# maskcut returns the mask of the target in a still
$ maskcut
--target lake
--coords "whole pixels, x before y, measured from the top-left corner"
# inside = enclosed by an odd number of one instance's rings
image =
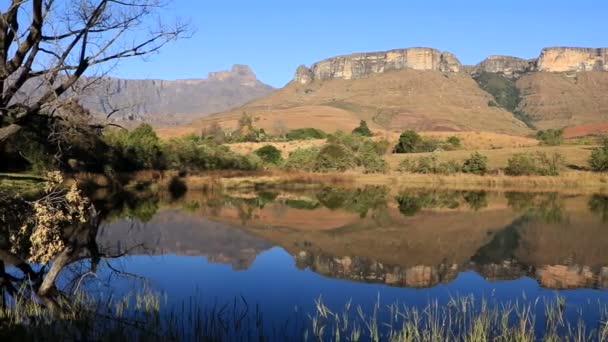
[[[187,192],[176,196],[131,198],[119,200],[96,196],[105,218],[96,237],[98,248],[109,256],[101,261],[97,275],[79,280],[92,293],[117,295],[146,287],[161,292],[170,308],[192,303],[208,308],[237,304],[261,311],[267,324],[279,325],[292,316],[306,317],[315,310],[315,300],[321,299],[327,307],[339,309],[349,303],[370,314],[377,305],[398,303],[421,308],[430,303],[447,303],[453,298],[471,296],[494,303],[530,303],[537,311],[543,308],[542,301],[563,297],[568,318],[582,316],[592,329],[599,319],[601,305],[608,305],[608,195],[564,195],[556,193],[533,193],[415,189],[399,190],[376,186],[359,187],[321,187],[311,190],[269,190],[207,193]],[[71,272],[89,261],[82,261],[65,270],[62,279],[67,285]]]

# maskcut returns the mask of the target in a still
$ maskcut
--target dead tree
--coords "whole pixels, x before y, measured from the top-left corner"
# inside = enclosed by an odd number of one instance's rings
[[[0,12],[0,145],[16,133],[36,116],[49,115],[57,108],[63,95],[72,90],[91,72],[100,72],[123,59],[155,53],[169,42],[186,36],[190,31],[187,24],[177,22],[168,26],[160,20],[161,11],[168,4],[160,0],[8,0],[8,7]]]

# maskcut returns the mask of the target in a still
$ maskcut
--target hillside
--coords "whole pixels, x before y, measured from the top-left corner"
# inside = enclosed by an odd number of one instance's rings
[[[215,114],[193,123],[193,128],[200,128],[216,121],[227,127],[235,127],[238,119],[244,112],[251,115],[257,120],[255,125],[273,131],[279,126],[285,126],[291,129],[313,126],[327,131],[350,130],[358,125],[361,119],[367,120],[372,129],[385,129],[391,131],[399,131],[407,128],[430,131],[462,131],[485,130],[503,133],[522,135],[529,134],[528,128],[511,113],[501,108],[488,106],[492,97],[478,87],[474,80],[468,75],[463,73],[443,73],[439,71],[402,69],[397,71],[376,74],[372,76],[354,80],[336,79],[300,84],[293,81],[285,87],[269,95],[231,111]]]

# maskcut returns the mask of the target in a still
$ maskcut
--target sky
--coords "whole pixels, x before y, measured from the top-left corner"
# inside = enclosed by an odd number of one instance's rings
[[[476,64],[489,55],[509,55],[527,58],[536,58],[543,47],[558,46],[608,47],[608,0],[511,0],[507,1],[471,0],[398,1],[318,0],[303,1],[283,0],[214,1],[208,0],[175,0],[161,13],[164,19],[169,20],[175,17],[188,20],[195,29],[192,37],[170,44],[158,53],[143,60],[139,58],[122,63],[112,71],[113,76],[128,78],[147,78],[174,79],[206,77],[208,72],[229,69],[232,64],[248,64],[261,81],[276,87],[281,87],[292,79],[298,65],[308,65],[328,57],[356,52],[377,51],[418,46],[431,47],[454,53],[463,64]]]

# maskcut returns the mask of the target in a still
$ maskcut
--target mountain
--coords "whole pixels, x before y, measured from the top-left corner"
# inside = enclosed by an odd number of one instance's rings
[[[104,117],[115,109],[120,109],[110,117],[112,121],[125,122],[146,122],[156,125],[168,125],[183,124],[211,113],[222,111],[241,105],[253,99],[266,95],[275,89],[259,81],[249,67],[245,65],[234,65],[230,71],[210,72],[207,78],[168,81],[164,80],[137,80],[113,78],[102,78],[90,90],[86,91],[81,99],[82,105],[93,112]]]
[[[454,54],[430,48],[409,48],[377,52],[357,53],[329,58],[307,66],[298,66],[293,80],[284,87],[261,98],[252,101],[240,107],[194,121],[187,130],[197,129],[217,122],[226,127],[235,127],[240,116],[244,112],[254,117],[256,126],[272,131],[287,128],[315,127],[329,131],[353,129],[362,120],[367,120],[372,129],[394,131],[409,129],[432,131],[489,131],[525,136],[533,132],[532,128],[556,128],[608,121],[608,72],[608,49],[555,47],[543,49],[537,59],[525,59],[508,56],[491,56],[475,66],[462,65]],[[164,132],[168,135],[173,133],[169,130]]]

